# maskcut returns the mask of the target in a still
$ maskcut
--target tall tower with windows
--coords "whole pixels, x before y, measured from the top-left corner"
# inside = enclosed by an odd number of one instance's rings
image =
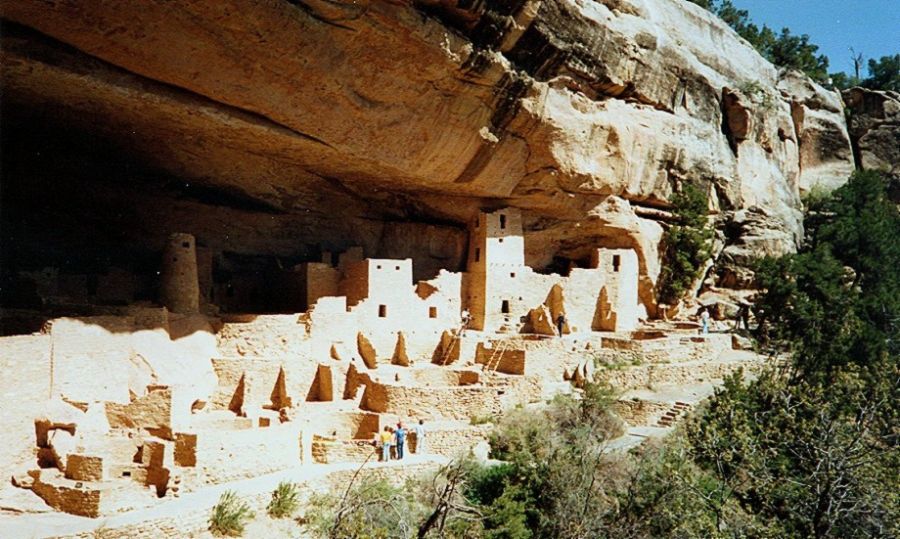
[[[521,312],[524,307],[519,289],[522,275],[531,270],[524,263],[524,239],[521,213],[518,209],[506,208],[489,213],[480,213],[470,228],[470,246],[467,267],[469,275],[467,303],[472,317],[470,328],[495,332],[504,327],[517,325],[519,321],[513,319],[512,313]]]

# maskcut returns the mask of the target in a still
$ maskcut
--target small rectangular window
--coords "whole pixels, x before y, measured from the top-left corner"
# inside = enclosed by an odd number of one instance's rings
[[[398,265],[399,266],[395,266],[395,270],[399,271],[400,270],[400,266]]]
[[[511,272],[510,275],[511,278],[515,278],[516,277],[516,273],[515,272]]]
[[[433,306],[429,307],[429,318],[433,318],[431,319],[437,318],[437,307]]]
[[[503,214],[501,214],[500,217],[500,229],[505,229],[506,227],[506,216]]]
[[[502,303],[501,308],[501,312],[504,314],[509,314],[510,310],[509,300],[503,300]]]
[[[499,243],[503,243],[504,241],[504,239],[503,238],[499,238]]]
[[[480,248],[475,248],[474,259],[475,262],[479,262],[480,260]]]
[[[379,305],[378,314],[379,318],[386,318],[387,316],[387,306],[385,305]]]
[[[377,269],[379,270],[383,268],[382,267],[381,265],[377,265],[376,268]]]
[[[613,270],[614,272],[618,272],[620,267],[620,255],[614,255],[613,258]]]

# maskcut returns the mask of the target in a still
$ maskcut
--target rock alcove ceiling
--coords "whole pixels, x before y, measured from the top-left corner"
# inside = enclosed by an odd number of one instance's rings
[[[660,239],[671,192],[687,181],[707,187],[718,222],[736,232],[721,236],[719,267],[740,266],[754,254],[791,252],[801,234],[799,194],[816,183],[838,184],[854,166],[839,96],[798,75],[780,73],[715,17],[690,3],[641,0],[484,2],[465,8],[454,2],[376,2],[344,5],[312,1],[253,3],[222,1],[172,5],[108,2],[104,4],[9,2],[3,12],[4,249],[6,292],[21,274],[51,266],[77,273],[103,272],[121,264],[143,276],[136,298],[152,297],[155,260],[169,232],[191,232],[217,262],[219,281],[261,281],[301,260],[317,259],[323,251],[362,245],[370,256],[413,257],[417,278],[428,278],[441,268],[460,269],[466,250],[465,224],[480,210],[511,205],[525,210],[527,263],[542,269],[585,258],[592,245],[636,248],[641,265],[641,298],[652,311]],[[268,295],[256,304],[233,307],[288,311],[300,307]],[[819,140],[828,141],[829,155],[815,151]],[[771,100],[746,91],[748,80]]]

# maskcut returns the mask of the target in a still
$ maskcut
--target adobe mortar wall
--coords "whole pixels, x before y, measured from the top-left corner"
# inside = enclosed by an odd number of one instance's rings
[[[0,443],[0,478],[6,479],[12,475],[20,463],[26,462],[30,464],[34,457],[35,437],[34,418],[40,414],[46,400],[50,395],[51,365],[50,358],[50,347],[51,339],[49,335],[24,335],[0,338],[0,372],[5,373],[0,378],[0,430],[3,434],[3,443]]]

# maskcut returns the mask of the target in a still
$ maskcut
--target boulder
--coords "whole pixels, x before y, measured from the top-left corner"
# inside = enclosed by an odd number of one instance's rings
[[[894,174],[900,174],[900,93],[888,91],[879,91],[856,87],[843,92],[843,98],[850,112],[849,121],[849,130],[854,141],[859,168],[869,170],[882,170]]]
[[[800,167],[799,183],[800,193],[804,194],[817,187],[829,191],[844,184],[855,169],[851,144],[844,113],[844,104],[838,91],[827,90],[802,73],[795,70],[782,69],[779,73],[777,88],[784,99],[789,100],[793,125],[792,131],[786,129],[778,133],[780,137],[793,138],[797,141]]]

